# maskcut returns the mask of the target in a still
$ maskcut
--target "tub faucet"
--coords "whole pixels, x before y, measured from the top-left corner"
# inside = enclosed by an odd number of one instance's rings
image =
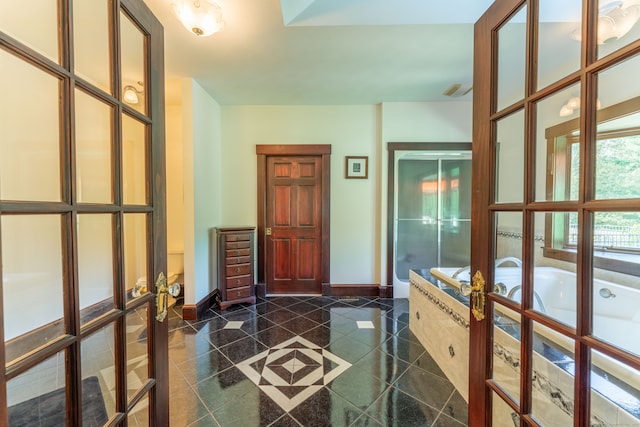
[[[456,279],[459,275],[466,271],[468,271],[470,270],[470,266],[466,266],[458,269],[453,273],[451,277],[452,279]]]
[[[539,294],[534,290],[534,297],[539,306],[540,310],[542,313],[546,313],[546,308]],[[522,285],[517,285],[511,289],[507,295],[507,298],[513,300],[513,298],[516,292],[520,290],[521,292]]]
[[[495,267],[499,267],[503,264],[507,262],[510,262],[514,264],[518,267],[522,267],[522,261],[516,257],[510,256],[509,256],[501,258],[495,260]]]
[[[612,292],[609,288],[601,288],[599,291],[599,295],[603,298],[615,298],[616,296],[616,294]]]

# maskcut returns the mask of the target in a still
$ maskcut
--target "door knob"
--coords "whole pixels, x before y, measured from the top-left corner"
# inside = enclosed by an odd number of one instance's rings
[[[485,281],[483,277],[481,272],[478,270],[474,275],[472,279],[471,294],[471,303],[472,313],[477,321],[482,321],[485,317],[484,313],[486,296],[485,298]]]

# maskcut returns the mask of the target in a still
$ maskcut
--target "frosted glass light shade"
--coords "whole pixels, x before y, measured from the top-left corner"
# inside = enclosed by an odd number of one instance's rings
[[[222,30],[224,26],[222,15],[222,11],[219,5],[214,0],[174,0],[173,7],[174,12],[186,29],[198,36],[208,36]]]

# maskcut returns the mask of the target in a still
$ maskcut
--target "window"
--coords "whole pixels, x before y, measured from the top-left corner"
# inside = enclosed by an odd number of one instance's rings
[[[640,189],[637,184],[640,180],[640,127],[629,127],[629,123],[637,124],[639,113],[629,107],[637,108],[638,100],[634,99],[632,103],[626,102],[598,111],[599,124],[595,148],[595,174],[593,200],[622,200],[640,197]],[[593,229],[594,267],[640,276],[640,212],[624,211],[622,202],[620,211],[595,211],[593,218]],[[577,118],[547,129],[547,151],[550,155],[547,165],[547,199],[577,201],[579,196],[580,150],[580,138]],[[545,256],[575,262],[578,231],[578,212],[550,213],[545,226]]]

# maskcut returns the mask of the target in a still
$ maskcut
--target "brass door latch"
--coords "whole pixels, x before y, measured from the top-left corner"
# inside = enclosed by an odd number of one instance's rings
[[[485,281],[479,269],[474,275],[472,279],[471,294],[471,305],[472,313],[477,321],[482,321],[485,317],[484,313],[486,297],[485,294]]]
[[[177,283],[172,284],[174,285],[169,286],[166,278],[163,272],[160,272],[156,282],[156,320],[163,322],[166,317],[168,309],[168,295],[176,297],[180,294],[180,285]]]

